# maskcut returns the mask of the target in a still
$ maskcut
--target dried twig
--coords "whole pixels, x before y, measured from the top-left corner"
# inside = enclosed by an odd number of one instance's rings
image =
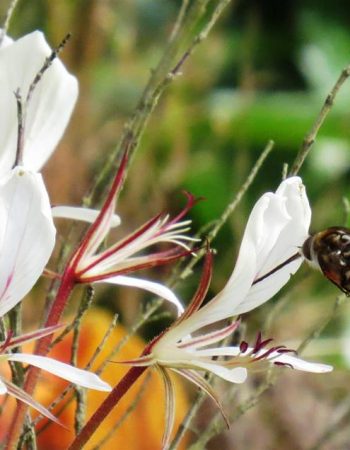
[[[290,171],[289,175],[294,175],[298,173],[310,150],[317,137],[319,131],[321,127],[332,108],[337,95],[345,82],[350,75],[350,65],[343,69],[338,79],[335,84],[331,90],[328,94],[321,110],[310,130],[305,137],[303,141],[300,149],[297,155]]]
[[[6,15],[3,23],[0,30],[0,48],[2,44],[5,36],[9,28],[11,20],[13,16],[14,11],[17,5],[19,0],[12,0],[6,12]]]

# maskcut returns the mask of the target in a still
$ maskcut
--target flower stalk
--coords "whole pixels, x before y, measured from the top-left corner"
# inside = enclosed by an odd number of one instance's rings
[[[45,323],[45,328],[57,325],[59,322],[65,307],[68,301],[75,284],[75,281],[71,270],[67,270],[63,275],[60,284],[56,297],[53,303]],[[5,450],[15,450],[22,430],[26,414],[28,407],[25,403],[19,402],[15,411],[13,419],[12,419]],[[40,369],[36,367],[31,366],[27,374],[24,385],[24,390],[28,395],[32,395],[38,380],[40,373]],[[53,338],[52,335],[47,335],[40,339],[37,344],[35,351],[36,355],[44,356],[48,352],[49,346]]]
[[[81,430],[67,450],[78,450],[83,448],[102,422],[139,378],[148,368],[148,366],[132,366],[115,387],[113,389]],[[141,356],[146,356],[150,351],[153,342],[152,342],[146,346]]]

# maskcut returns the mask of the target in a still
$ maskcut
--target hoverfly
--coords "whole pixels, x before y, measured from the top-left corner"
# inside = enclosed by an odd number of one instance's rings
[[[328,280],[329,280],[348,296],[350,296],[350,229],[345,227],[335,226],[314,234],[307,238],[298,252],[266,274],[256,279],[253,284],[260,282],[280,269],[298,258],[302,257],[312,266],[320,270]]]
[[[348,296],[350,295],[350,229],[343,227],[337,226],[328,228],[309,237],[304,243],[301,249],[302,256],[312,265],[321,270],[323,274],[343,292]]]

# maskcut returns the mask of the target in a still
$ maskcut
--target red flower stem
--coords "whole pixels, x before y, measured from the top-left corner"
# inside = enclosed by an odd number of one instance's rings
[[[85,425],[69,447],[68,450],[78,450],[82,448],[95,432],[101,423],[118,403],[124,395],[144,372],[149,366],[133,366],[126,374],[110,393]]]
[[[70,268],[64,273],[54,302],[53,303],[48,315],[45,325],[45,327],[56,325],[59,321],[75,284],[74,274]],[[5,450],[14,450],[17,448],[17,444],[23,425],[28,407],[29,406],[22,402],[18,402],[10,428],[6,445]],[[30,395],[32,395],[34,391],[40,373],[40,369],[31,366],[28,372],[24,386],[24,390]],[[35,354],[45,356],[47,353],[53,337],[52,335],[48,335],[39,340],[36,347]]]

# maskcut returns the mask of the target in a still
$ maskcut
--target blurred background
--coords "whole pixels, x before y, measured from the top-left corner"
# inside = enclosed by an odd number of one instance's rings
[[[348,1],[245,0],[231,2],[209,36],[184,65],[181,76],[167,90],[153,114],[141,141],[118,206],[123,223],[118,232],[123,236],[163,209],[175,214],[184,203],[183,188],[206,198],[190,212],[194,233],[219,216],[242,184],[269,139],[275,140],[275,147],[246,196],[213,243],[217,252],[211,294],[218,293],[231,273],[246,220],[254,203],[264,191],[275,190],[281,178],[283,163],[292,163],[305,135],[316,118],[327,94],[345,66],[350,65],[350,11]],[[69,30],[73,35],[62,56],[70,71],[78,77],[80,85],[79,101],[68,130],[57,151],[45,168],[44,174],[53,204],[80,204],[93,178],[117,143],[125,122],[133,111],[152,70],[158,62],[182,2],[173,0],[63,0],[59,2],[36,0],[30,2],[20,1],[8,32],[15,39],[37,28],[44,31],[50,44],[55,47]],[[207,448],[238,449],[349,449],[350,392],[350,307],[345,300],[319,338],[311,342],[303,354],[335,365],[335,372],[325,375],[309,375],[285,370],[254,409],[240,417],[229,431],[212,440]],[[333,225],[349,225],[344,199],[350,199],[350,81],[341,91],[300,173],[305,183],[313,211],[312,230],[317,231]],[[330,316],[339,291],[321,275],[304,266],[286,288],[275,298],[247,316],[247,338],[253,339],[258,330],[263,329],[280,343],[295,347]],[[106,310],[120,313],[125,326],[130,327],[148,298],[142,291],[98,289],[96,301]],[[230,404],[223,405],[225,409],[235,411],[262,381],[258,375],[237,390]],[[176,289],[179,295],[187,301],[194,291],[200,271],[200,267]],[[142,330],[143,336],[149,338],[169,323],[170,318],[153,322]],[[214,413],[213,405],[206,401],[197,424],[200,430]],[[172,268],[161,268],[149,276],[165,281]],[[0,11],[3,15],[7,2],[1,2]],[[329,428],[330,436],[322,439]]]

